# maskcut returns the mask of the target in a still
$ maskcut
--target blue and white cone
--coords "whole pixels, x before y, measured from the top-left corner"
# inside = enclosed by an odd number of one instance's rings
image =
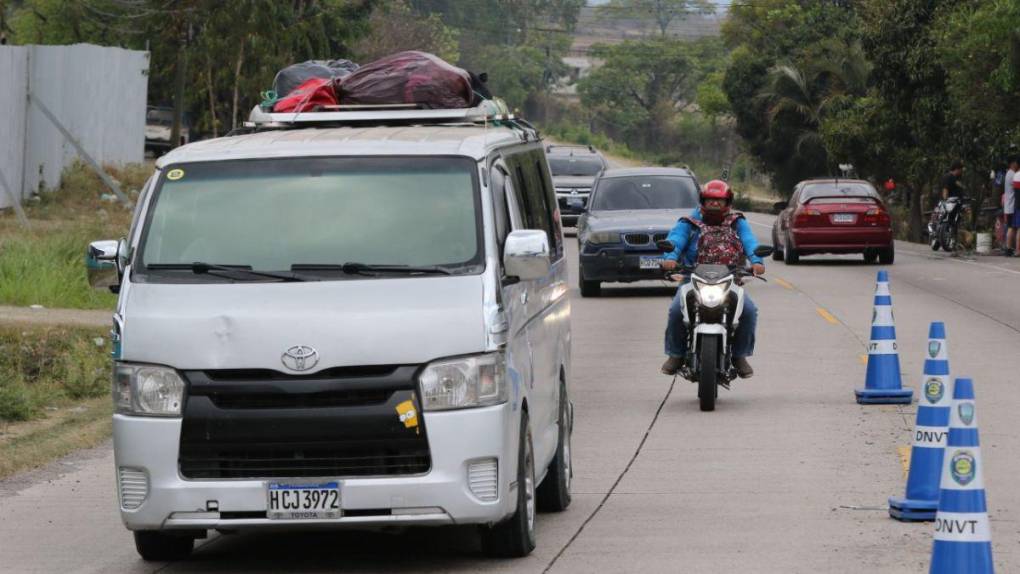
[[[944,451],[947,441],[948,429],[953,392],[950,375],[944,323],[932,322],[930,327],[921,387],[923,396],[919,400],[905,497],[889,497],[889,513],[892,518],[903,521],[931,521],[935,519],[938,503]]]
[[[949,432],[941,479],[941,489],[935,524],[934,542],[930,574],[989,574],[994,572],[992,556],[990,525],[987,509],[972,379],[960,378],[955,380]]]
[[[865,388],[854,390],[859,404],[911,404],[913,390],[902,388],[891,295],[889,289],[887,272],[883,270],[878,272],[874,302],[874,307],[871,331]]]

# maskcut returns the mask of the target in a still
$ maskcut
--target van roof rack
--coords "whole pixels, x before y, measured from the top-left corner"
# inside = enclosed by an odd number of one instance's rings
[[[512,115],[503,103],[486,99],[479,106],[468,108],[442,109],[424,109],[414,104],[354,105],[322,106],[313,111],[276,113],[264,111],[259,105],[255,107],[244,125],[248,128],[265,129],[365,124],[390,125],[475,124],[504,122],[510,125],[520,123],[526,126],[530,125]]]
[[[589,144],[588,145],[576,144],[548,144],[546,148],[547,153],[551,151],[555,148],[560,148],[587,149],[589,152],[596,153],[596,150],[593,145]]]

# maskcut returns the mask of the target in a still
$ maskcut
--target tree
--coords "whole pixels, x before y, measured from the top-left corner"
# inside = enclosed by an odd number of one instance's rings
[[[670,26],[675,22],[684,20],[690,14],[710,14],[715,12],[712,4],[706,0],[612,0],[607,4],[600,7],[598,13],[600,17],[608,19],[633,18],[653,23],[657,29],[660,37],[663,38],[667,36]]]
[[[365,35],[354,44],[353,50],[358,60],[364,62],[372,61],[391,54],[407,50],[418,50],[432,53],[450,62],[457,62],[459,58],[459,31],[444,24],[441,17],[437,14],[422,15],[414,12],[404,0],[395,0],[391,3],[378,5],[373,9],[369,22],[370,33]]]

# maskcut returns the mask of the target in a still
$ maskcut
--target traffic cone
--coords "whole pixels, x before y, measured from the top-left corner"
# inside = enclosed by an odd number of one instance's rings
[[[941,489],[935,524],[934,541],[930,574],[984,574],[994,572],[992,556],[990,525],[987,511],[972,379],[960,378],[955,380],[948,439],[941,478]]]
[[[903,521],[931,521],[935,519],[938,502],[944,450],[948,433],[950,410],[953,395],[949,367],[944,323],[934,322],[930,324],[928,345],[921,386],[923,399],[919,399],[909,473],[907,481],[905,497],[889,497],[889,513],[892,518]]]
[[[878,272],[876,285],[865,388],[854,390],[859,404],[911,404],[913,389],[902,389],[891,296],[888,284],[888,274],[884,270]]]

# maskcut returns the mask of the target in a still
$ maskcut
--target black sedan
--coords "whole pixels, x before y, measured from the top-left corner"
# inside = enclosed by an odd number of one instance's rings
[[[628,282],[663,278],[660,266],[662,255],[655,246],[656,241],[665,239],[680,218],[691,214],[698,205],[699,187],[694,175],[686,168],[630,168],[605,171],[597,180],[587,207],[578,222],[579,260],[579,285],[583,297],[599,296],[602,282]]]

